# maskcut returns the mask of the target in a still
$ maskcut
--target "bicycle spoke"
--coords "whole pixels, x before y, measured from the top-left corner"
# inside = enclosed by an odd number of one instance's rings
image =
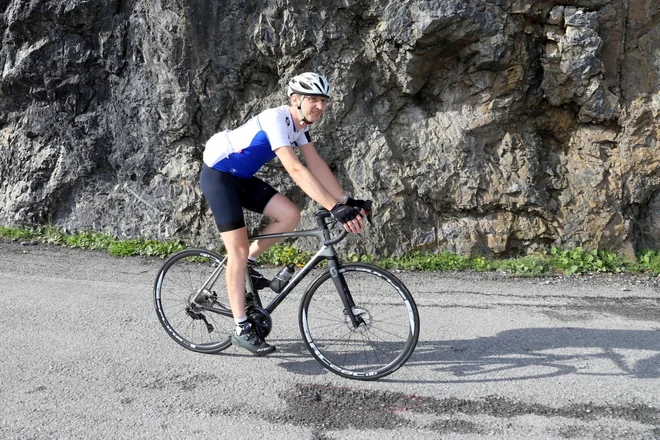
[[[227,315],[231,315],[228,308],[222,301],[227,301],[226,291],[223,284],[224,278],[221,273],[215,272],[223,258],[210,252],[201,250],[186,250],[174,255],[164,265],[158,277],[154,291],[154,298],[158,317],[166,331],[175,341],[190,350],[207,353],[220,351],[230,345],[228,327],[228,320],[233,325],[233,318],[201,309],[199,305],[216,308]],[[213,286],[207,286],[203,293],[201,290],[214,272],[217,276]],[[218,298],[205,300],[213,293]],[[190,303],[194,299],[200,303]]]
[[[418,317],[414,301],[403,285],[386,271],[369,265],[350,264],[342,266],[341,271],[354,303],[353,312],[361,323],[356,328],[345,313],[343,304],[333,282],[328,276],[319,278],[305,295],[301,308],[301,327],[306,343],[311,353],[331,371],[346,377],[367,380],[385,376],[399,368],[408,358],[414,349],[418,336]],[[310,343],[323,355],[317,355]]]

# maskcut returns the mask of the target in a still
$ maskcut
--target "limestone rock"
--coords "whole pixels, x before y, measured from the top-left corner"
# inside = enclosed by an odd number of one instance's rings
[[[334,98],[321,123],[312,128],[314,141],[348,191],[376,201],[376,225],[343,247],[344,251],[389,255],[417,249],[449,250],[467,254],[506,255],[565,245],[628,251],[660,244],[659,122],[660,100],[658,3],[653,0],[576,0],[562,6],[535,0],[415,0],[368,2],[359,0],[247,2],[243,1],[99,0],[0,0],[0,66],[0,225],[30,225],[48,222],[72,231],[92,229],[127,237],[182,238],[198,244],[218,246],[218,235],[197,183],[204,143],[214,132],[233,127],[265,108],[286,102],[285,87],[290,76],[309,69],[321,72],[332,81]],[[304,209],[303,227],[312,226],[311,213],[317,207],[293,183],[275,160],[260,173]],[[259,215],[247,214],[252,232],[264,222]]]

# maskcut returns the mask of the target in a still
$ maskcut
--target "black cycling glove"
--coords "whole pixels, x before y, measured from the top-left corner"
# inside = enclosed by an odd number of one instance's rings
[[[366,217],[370,224],[372,223],[372,208],[373,202],[370,200],[359,200],[353,199],[349,197],[345,203],[346,205],[351,206],[355,208],[359,211],[360,210],[364,210],[366,214]]]
[[[340,222],[344,224],[354,219],[359,216],[359,211],[355,208],[341,203],[337,203],[331,210],[332,215]]]
[[[366,202],[365,200],[354,199],[349,197],[346,201],[345,204],[352,207],[360,209],[362,209],[362,208]]]

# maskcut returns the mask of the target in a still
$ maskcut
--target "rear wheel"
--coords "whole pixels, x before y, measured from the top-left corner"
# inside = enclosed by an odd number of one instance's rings
[[[304,342],[311,354],[326,368],[336,374],[350,379],[373,380],[387,376],[402,366],[414,351],[419,335],[419,317],[415,302],[407,288],[391,273],[376,266],[365,264],[347,264],[339,267],[338,276],[343,278],[349,294],[353,313],[358,320],[358,326],[354,325],[347,313],[330,273],[326,272],[316,279],[304,295],[301,302],[299,323]]]
[[[159,272],[154,289],[154,302],[158,318],[166,331],[177,343],[190,350],[203,353],[214,353],[225,349],[231,345],[230,334],[234,331],[235,325],[228,301],[224,271],[226,258],[210,251],[198,249],[191,249],[179,252],[168,259]]]

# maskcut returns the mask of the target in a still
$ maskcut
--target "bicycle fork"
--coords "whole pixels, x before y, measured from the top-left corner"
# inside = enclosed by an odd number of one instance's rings
[[[344,312],[349,318],[354,328],[358,328],[362,324],[366,324],[360,315],[355,315],[353,310],[355,306],[355,304],[344,277],[339,271],[339,265],[336,259],[328,259],[328,266],[330,274],[344,306]]]

